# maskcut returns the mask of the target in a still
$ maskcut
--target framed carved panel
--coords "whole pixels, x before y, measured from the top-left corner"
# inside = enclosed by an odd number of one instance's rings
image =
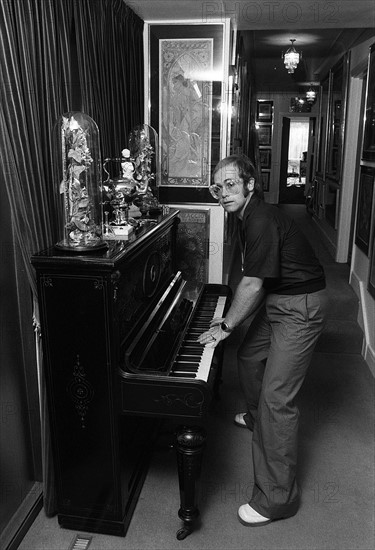
[[[205,25],[182,25],[150,24],[149,29],[150,90],[150,123],[157,130],[159,137],[159,155],[161,178],[159,185],[159,200],[166,203],[177,202],[214,202],[208,190],[213,168],[221,158],[221,135],[224,96],[223,91],[223,54],[224,28],[223,24]]]
[[[177,241],[177,259],[176,257],[177,269],[181,272],[184,279],[207,283],[208,279],[209,238],[210,230],[210,212],[209,208],[183,208],[183,206],[179,208],[179,214],[180,222],[178,226]]]
[[[159,89],[159,135],[163,146],[161,152],[161,161],[162,185],[203,186],[207,184],[208,164],[211,155],[210,146],[210,136],[212,132],[212,105],[213,95],[212,82],[200,80],[202,74],[211,74],[213,67],[213,39],[162,39],[159,43],[159,70],[160,74]]]

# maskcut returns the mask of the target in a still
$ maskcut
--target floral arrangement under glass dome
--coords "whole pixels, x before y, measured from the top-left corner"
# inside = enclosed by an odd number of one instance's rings
[[[101,182],[99,132],[96,124],[89,116],[79,112],[70,112],[62,115],[55,125],[54,134],[57,177],[59,184],[59,190],[61,210],[60,236],[61,240],[55,245],[63,249],[81,252],[106,245],[101,236],[102,221],[101,208]]]
[[[135,127],[130,133],[129,138],[129,147],[132,158],[134,162],[134,179],[136,180],[138,191],[141,197],[141,202],[140,206],[141,210],[148,210],[158,208],[158,201],[155,195],[156,191],[156,179],[158,171],[158,161],[157,157],[158,145],[158,137],[156,131],[150,126],[146,124]]]
[[[157,161],[155,152],[157,151],[157,135],[155,131],[151,126],[145,125],[135,127],[130,133],[129,138],[129,147],[131,156],[134,160],[134,164],[135,172],[134,177],[138,184],[140,192],[145,191],[154,183],[156,175],[156,167]]]

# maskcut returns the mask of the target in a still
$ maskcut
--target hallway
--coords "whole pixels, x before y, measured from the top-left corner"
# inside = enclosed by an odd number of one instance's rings
[[[302,492],[302,504],[297,516],[257,529],[248,529],[238,523],[237,508],[247,500],[251,491],[252,475],[250,442],[252,433],[234,426],[232,416],[241,409],[243,402],[239,387],[235,360],[236,348],[245,329],[241,327],[227,340],[220,399],[214,403],[207,421],[208,441],[202,473],[201,506],[201,526],[182,542],[177,541],[175,535],[180,523],[177,513],[179,505],[178,483],[174,451],[169,445],[172,426],[167,425],[152,458],[150,469],[125,538],[93,534],[89,550],[197,549],[202,550],[370,550],[374,544],[374,377],[361,356],[362,336],[357,320],[358,299],[348,283],[349,266],[335,263],[320,239],[315,224],[302,205],[284,205],[280,207],[292,214],[310,240],[326,272],[330,303],[326,328],[319,341],[306,379],[298,398],[300,407],[300,452],[299,475]],[[69,550],[77,532],[60,528],[56,517],[48,519],[42,510],[18,549],[23,550]]]

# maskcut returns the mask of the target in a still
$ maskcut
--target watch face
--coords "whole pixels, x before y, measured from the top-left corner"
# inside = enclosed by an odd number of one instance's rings
[[[145,264],[143,276],[143,289],[145,296],[150,297],[154,294],[157,289],[160,278],[161,273],[160,264],[160,258],[158,252],[153,252],[148,258]]]

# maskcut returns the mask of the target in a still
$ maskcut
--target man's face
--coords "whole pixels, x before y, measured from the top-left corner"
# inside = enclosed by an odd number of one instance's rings
[[[214,184],[220,190],[218,199],[223,208],[230,213],[241,213],[248,201],[252,193],[254,185],[254,180],[250,180],[250,181],[245,188],[244,186],[242,178],[240,178],[238,168],[233,165],[229,165],[220,169],[214,176]]]

